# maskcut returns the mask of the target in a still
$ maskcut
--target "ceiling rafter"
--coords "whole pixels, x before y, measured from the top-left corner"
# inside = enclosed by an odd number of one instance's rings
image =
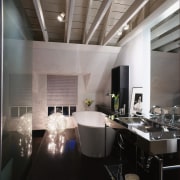
[[[29,29],[32,33],[33,40],[40,41],[74,43],[98,45],[115,46],[122,46],[125,44],[139,33],[143,31],[145,27],[151,28],[151,44],[153,44],[157,41],[163,40],[161,45],[154,49],[157,51],[165,51],[175,53],[179,51],[180,32],[176,30],[180,29],[179,15],[180,11],[179,0],[154,0],[150,1],[144,0],[113,0],[109,2],[110,0],[41,0],[35,0],[31,1],[27,0],[21,0],[21,7],[24,8],[21,13],[25,12],[25,17],[27,17],[28,25]],[[57,20],[57,16],[61,11],[66,13],[65,21],[60,24]],[[167,34],[176,33],[175,39],[174,37],[169,38],[168,42],[162,39],[164,37],[168,38]],[[125,32],[123,28],[127,21],[130,26],[129,30]],[[121,37],[118,35],[119,31],[123,31]],[[17,36],[24,36],[18,33]],[[24,35],[26,37],[26,31]],[[39,4],[41,5],[39,9]]]
[[[180,18],[179,14],[176,14],[176,15],[167,21],[162,24],[156,28],[152,30],[151,39],[152,40],[158,37],[168,31],[180,25],[180,21],[179,17]]]
[[[92,0],[89,0],[88,3],[87,11],[85,23],[83,37],[83,41],[82,41],[84,45],[86,39],[85,39],[87,34],[87,30],[88,24],[90,17],[91,8],[92,4]]]
[[[168,34],[169,35],[164,36],[161,38],[151,43],[153,44],[151,44],[152,50],[159,48],[165,44],[167,44],[179,38],[180,33],[180,29],[177,30],[173,32]]]
[[[43,11],[41,5],[40,0],[33,0],[33,2],[36,12],[40,25],[43,35],[43,37],[46,42],[48,42],[48,35],[46,26],[44,18]]]
[[[112,6],[112,2],[108,10],[105,15],[104,20],[104,24],[103,25],[101,34],[99,44],[102,45],[104,40],[107,28],[108,24],[108,21],[109,19]]]
[[[123,15],[119,20],[113,27],[109,32],[105,38],[103,44],[104,45],[105,45],[116,35],[117,31],[123,29],[123,26],[130,21],[130,19],[136,15],[145,5],[149,0],[137,0],[139,1],[134,1],[134,2],[129,8]]]
[[[65,30],[65,36],[64,41],[67,43],[69,43],[70,39],[72,25],[73,17],[75,2],[75,0],[66,0],[66,15]]]
[[[168,52],[178,48],[180,48],[180,40],[173,42],[166,45],[160,48],[160,50],[164,52]]]
[[[94,33],[97,28],[105,15],[111,4],[113,0],[103,0],[103,1],[95,17],[93,22],[90,27],[87,35],[85,39],[86,39],[85,42],[85,44],[88,44]]]

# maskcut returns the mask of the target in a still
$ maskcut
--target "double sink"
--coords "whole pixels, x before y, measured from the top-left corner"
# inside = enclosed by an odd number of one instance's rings
[[[172,153],[177,152],[177,142],[179,138],[180,140],[180,129],[179,127],[171,126],[165,123],[159,122],[156,120],[149,119],[141,117],[118,117],[120,118],[116,118],[116,121],[126,127],[128,130],[137,135],[136,141],[137,146],[145,151],[149,153],[155,154],[159,154]]]

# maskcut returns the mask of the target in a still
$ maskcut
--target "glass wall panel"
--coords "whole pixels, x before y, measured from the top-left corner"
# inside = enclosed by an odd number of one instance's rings
[[[28,31],[26,18],[20,10],[21,2],[20,0],[3,0],[3,15],[2,17],[4,22],[3,25],[4,34],[1,40],[3,39],[3,51],[1,49],[1,53],[3,52],[3,56],[1,60],[3,67],[1,71],[3,71],[3,76],[1,79],[3,90],[1,94],[2,101],[1,122],[1,136],[2,140],[1,145],[2,150],[1,155],[1,169],[0,180],[24,180],[29,166],[32,148],[32,80],[32,46],[31,35]]]

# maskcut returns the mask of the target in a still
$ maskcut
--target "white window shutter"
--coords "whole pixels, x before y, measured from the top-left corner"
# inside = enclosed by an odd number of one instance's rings
[[[76,105],[77,103],[77,83],[78,79],[77,76],[68,76],[52,75],[48,75],[47,78],[47,104],[48,106],[71,105]]]

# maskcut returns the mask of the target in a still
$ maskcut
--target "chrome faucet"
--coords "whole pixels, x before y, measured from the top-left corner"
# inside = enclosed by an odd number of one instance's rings
[[[156,108],[160,108],[160,106],[155,105],[154,104],[150,110],[150,113],[153,114],[155,114],[155,110]]]
[[[180,105],[176,105],[172,107],[172,110],[171,119],[170,123],[173,124],[175,123],[175,117],[176,111],[179,107],[180,109]]]
[[[121,112],[117,111],[119,112],[116,112],[113,114],[114,116],[121,115]]]
[[[113,114],[106,116],[109,118],[113,120],[116,118],[118,118],[118,115],[121,115],[121,112],[117,111],[119,112],[116,112]]]
[[[157,116],[159,116],[161,121],[163,121],[165,116],[164,113],[164,112],[163,108],[157,105],[153,105],[151,109],[150,108],[150,112],[153,116],[153,118],[157,118]],[[160,113],[155,112],[155,109],[160,109]]]

